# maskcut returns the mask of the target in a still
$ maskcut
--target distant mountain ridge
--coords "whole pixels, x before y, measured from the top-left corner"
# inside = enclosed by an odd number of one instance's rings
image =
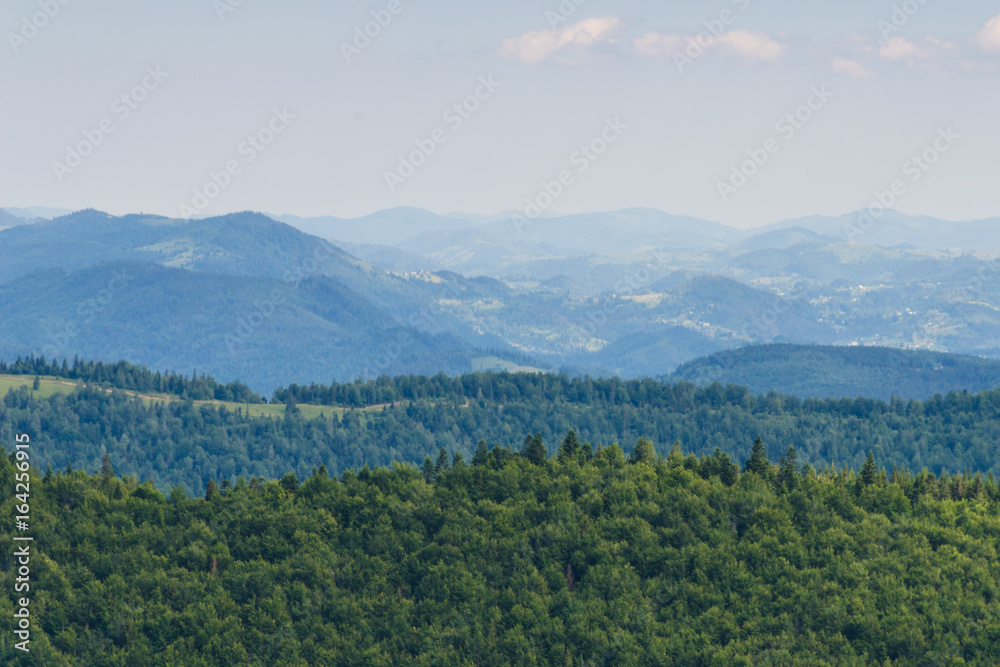
[[[923,400],[935,395],[964,390],[973,393],[1000,388],[1000,361],[926,351],[911,351],[885,348],[782,345],[764,345],[718,353],[682,364],[668,379],[673,382],[684,381],[700,385],[716,383],[744,386],[758,395],[773,391],[805,398],[876,398],[888,401],[893,397]]]
[[[461,372],[499,364],[604,376],[665,376],[693,359],[736,347],[772,343],[907,348],[1000,358],[1000,264],[986,252],[970,253],[848,243],[800,224],[753,234],[702,220],[642,209],[590,216],[548,217],[517,228],[508,220],[466,220],[407,209],[372,215],[369,227],[353,224],[356,238],[419,231],[399,248],[381,243],[336,244],[259,213],[247,212],[203,219],[180,220],[142,214],[119,217],[92,210],[0,230],[0,353],[9,356],[43,352],[116,361],[123,356],[115,347],[136,353],[129,361],[186,372],[202,369],[226,381],[240,379],[266,393],[280,377],[300,382],[414,373]],[[125,289],[108,289],[123,265],[140,277]],[[145,301],[132,294],[140,282]]]
[[[672,215],[657,209],[638,208],[570,215],[547,215],[530,221],[528,225],[515,225],[513,213],[494,215],[455,213],[442,215],[414,207],[396,207],[353,218],[326,216],[268,215],[272,219],[289,224],[309,234],[337,242],[365,245],[388,245],[404,250],[420,236],[460,232],[475,232],[504,242],[530,245],[545,243],[564,252],[583,254],[633,252],[644,247],[667,246],[674,250],[700,249],[750,242],[755,238],[795,229],[811,231],[828,242],[854,242],[891,248],[905,245],[924,250],[960,249],[970,251],[990,248],[1000,250],[1000,218],[955,222],[924,216],[911,216],[891,209],[871,223],[865,222],[865,210],[837,216],[817,215],[791,219],[749,229],[741,229],[696,217]],[[52,219],[74,214],[68,210],[48,207],[0,208],[0,221],[5,215],[22,220]]]
[[[205,220],[176,220],[153,216],[117,217],[91,210],[0,232],[0,313],[18,315],[0,320],[0,354],[6,357],[33,354],[133,360],[147,365],[186,371],[199,368],[225,378],[241,377],[260,391],[270,391],[274,379],[288,373],[302,381],[371,377],[405,368],[421,373],[466,372],[482,350],[507,347],[499,336],[476,332],[449,313],[431,311],[435,287],[429,283],[403,280],[355,258],[329,243],[259,214],[246,213]]]
[[[740,229],[696,217],[672,215],[656,209],[638,208],[583,214],[544,216],[520,225],[514,224],[512,216],[490,216],[454,214],[440,215],[420,209],[399,207],[352,219],[279,215],[274,218],[330,240],[368,244],[387,243],[398,247],[423,234],[474,230],[507,241],[544,242],[583,253],[632,251],[640,247],[673,244],[675,249],[703,248],[746,241],[758,236],[795,228],[807,230],[834,242],[853,241],[887,247],[909,244],[925,250],[1000,248],[1000,218],[959,222],[947,221],[926,216],[910,216],[891,209],[870,225],[862,224],[863,210],[839,216],[814,216],[792,219],[750,229]],[[596,234],[603,234],[601,245],[592,236]],[[856,237],[850,231],[852,225],[858,227]]]

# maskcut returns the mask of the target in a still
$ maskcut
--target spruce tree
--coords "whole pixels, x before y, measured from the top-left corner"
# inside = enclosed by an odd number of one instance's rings
[[[633,451],[632,458],[632,463],[639,463],[654,464],[656,457],[655,447],[652,442],[645,438],[640,438],[637,443]]]
[[[480,440],[475,451],[472,461],[472,466],[482,466],[488,463],[489,452],[487,444],[484,440]]]
[[[798,476],[797,455],[794,446],[790,446],[785,454],[780,461],[780,469],[777,481],[779,486],[790,491],[796,487],[798,480]]]
[[[543,465],[547,457],[547,452],[540,432],[534,436],[528,436],[525,441],[521,453],[528,461],[534,465]]]
[[[580,448],[580,444],[574,430],[570,430],[560,446],[558,457],[561,462],[565,463],[576,459],[578,453]]]
[[[212,501],[218,494],[218,489],[216,484],[214,480],[210,478],[206,486],[205,501]]]
[[[738,480],[739,471],[738,466],[733,463],[728,455],[724,453],[717,447],[714,457],[716,461],[715,465],[719,475],[720,481],[727,486],[732,487]]]
[[[667,457],[667,465],[672,468],[682,467],[684,462],[684,457],[679,438],[674,444],[670,452]]]
[[[439,455],[436,462],[435,467],[435,475],[438,475],[449,467],[449,461],[447,451],[442,447],[439,452]]]
[[[102,462],[102,466],[101,471],[102,475],[107,479],[108,478],[114,477],[115,473],[110,460],[109,454],[105,452]]]
[[[765,448],[759,435],[753,446],[751,456],[746,462],[744,468],[744,472],[749,473],[754,473],[764,477],[769,477],[772,471],[771,464],[767,457]]]
[[[878,472],[873,452],[869,450],[866,460],[859,477],[860,485],[866,487],[875,484]]]

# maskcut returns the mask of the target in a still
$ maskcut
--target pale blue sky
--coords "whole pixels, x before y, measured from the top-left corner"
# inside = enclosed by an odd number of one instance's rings
[[[30,38],[23,38],[24,20],[39,12],[39,0],[7,0],[0,9],[0,75],[6,102],[0,109],[0,206],[96,207],[116,213],[143,211],[175,216],[232,161],[238,171],[201,212],[208,215],[246,209],[303,215],[356,216],[399,205],[490,214],[523,207],[566,169],[574,176],[549,211],[569,213],[648,206],[747,227],[810,214],[840,214],[870,205],[875,191],[890,187],[912,155],[933,146],[938,129],[950,127],[962,137],[896,203],[900,210],[956,220],[1000,216],[997,158],[1000,148],[1000,23],[997,3],[927,1],[897,30],[881,35],[877,22],[892,19],[894,2],[821,2],[745,0],[708,3],[586,0],[552,30],[545,12],[559,10],[560,2],[458,2],[400,0],[401,12],[348,64],[341,47],[390,0],[347,3],[247,0],[220,19],[214,1],[72,0]],[[717,184],[771,137],[781,149],[725,202]],[[439,127],[447,138],[406,181],[390,191],[385,175]],[[580,146],[600,136],[609,117],[628,125],[618,140],[582,172],[570,160]],[[729,21],[701,55],[679,72],[671,51],[721,17]],[[814,86],[834,93],[792,137],[783,137],[775,122],[807,101]],[[482,76],[502,84],[457,128],[443,116],[452,105],[475,93]],[[107,118],[114,130],[71,173],[52,164],[67,163],[66,145],[78,145]],[[242,142],[270,125],[275,107],[295,116],[256,159]],[[125,118],[118,99],[144,81],[155,85]],[[147,66],[168,74],[161,84],[147,77]]]

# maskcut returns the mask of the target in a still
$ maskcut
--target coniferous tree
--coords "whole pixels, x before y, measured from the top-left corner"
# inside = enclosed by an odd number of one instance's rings
[[[580,444],[574,430],[570,430],[560,446],[558,457],[561,462],[565,463],[576,459],[580,448]]]
[[[214,479],[210,478],[206,486],[205,501],[211,501],[218,496],[218,489]]]
[[[860,487],[865,487],[870,486],[876,483],[878,472],[874,456],[873,451],[869,450],[865,463],[861,471],[859,478]]]
[[[684,463],[684,456],[681,448],[681,444],[679,440],[677,440],[671,450],[667,457],[667,465],[672,468],[681,467]]]
[[[632,458],[632,463],[637,463],[654,464],[656,457],[655,447],[652,442],[645,438],[640,438],[637,443],[633,451]]]
[[[772,470],[770,462],[767,457],[765,448],[759,435],[753,445],[751,456],[746,462],[744,468],[744,472],[757,474],[764,477],[770,476]]]
[[[982,475],[981,473],[977,473],[973,481],[972,485],[968,487],[967,494],[967,498],[977,500],[983,497],[985,490],[985,486]]]
[[[438,475],[449,467],[448,455],[446,449],[442,447],[439,451],[439,455],[435,464],[435,475]]]
[[[786,453],[781,459],[779,464],[780,468],[777,480],[779,487],[791,491],[795,489],[798,481],[798,474],[797,455],[794,446],[790,446]]]
[[[484,440],[480,440],[475,451],[472,461],[472,466],[482,466],[488,463],[489,452],[487,444]]]
[[[110,478],[115,475],[113,467],[110,461],[109,453],[105,452],[102,462],[101,474],[105,479]]]
[[[714,456],[715,460],[715,466],[720,478],[720,481],[727,486],[733,486],[738,480],[739,469],[737,465],[732,462],[729,456],[717,448]]]
[[[532,436],[528,436],[525,441],[521,453],[528,461],[534,465],[543,465],[547,457],[547,453],[541,433]]]
[[[427,456],[422,466],[422,473],[425,481],[429,483],[433,481],[435,477],[435,468],[434,463],[429,456]]]

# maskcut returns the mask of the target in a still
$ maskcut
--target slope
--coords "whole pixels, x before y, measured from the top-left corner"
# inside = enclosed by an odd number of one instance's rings
[[[281,378],[293,377],[301,381],[329,378],[373,377],[386,372],[461,372],[470,368],[472,350],[450,336],[422,333],[397,323],[389,314],[335,279],[317,275],[294,285],[275,278],[204,273],[133,262],[97,266],[73,271],[50,268],[0,287],[0,312],[11,314],[0,322],[0,356],[8,358],[32,353],[71,358],[76,355],[105,360],[126,359],[155,368],[168,368],[187,373],[199,368],[225,380],[240,378],[257,390],[270,392]]]
[[[841,347],[785,345],[762,345],[719,353],[683,364],[670,377],[670,381],[687,381],[702,385],[715,382],[745,386],[755,393],[779,392],[804,397],[832,398],[865,396],[887,400],[893,397],[925,399],[937,394],[966,390],[973,393],[1000,387],[1000,361],[951,354],[872,347]]]

